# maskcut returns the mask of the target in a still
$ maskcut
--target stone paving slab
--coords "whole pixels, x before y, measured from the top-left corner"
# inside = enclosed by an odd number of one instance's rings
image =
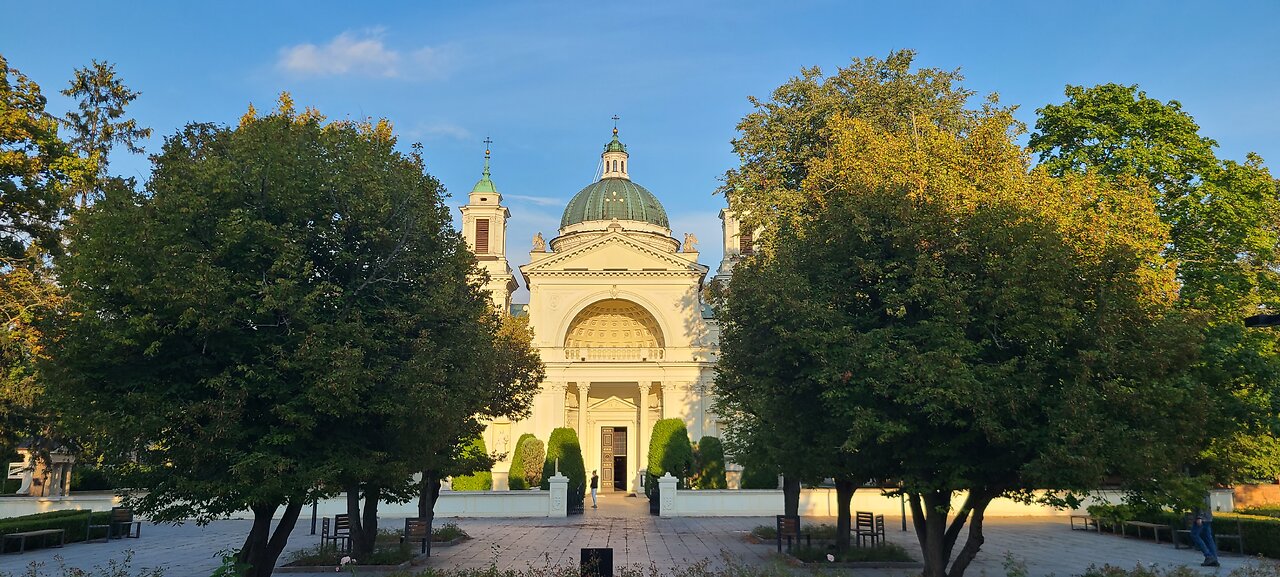
[[[454,546],[435,549],[429,565],[434,568],[519,569],[577,565],[582,547],[613,547],[615,566],[636,565],[667,571],[706,559],[712,568],[724,568],[728,562],[749,566],[783,567],[774,554],[773,544],[748,544],[744,534],[757,525],[773,525],[773,518],[730,517],[661,519],[648,516],[646,500],[604,494],[600,509],[588,509],[585,515],[561,519],[459,519],[455,521],[474,538]],[[1207,575],[1223,575],[1254,560],[1224,553],[1221,569],[1199,568],[1202,557],[1196,552],[1146,540],[1071,530],[1063,517],[987,518],[984,547],[966,575],[1003,577],[1006,552],[1027,565],[1030,577],[1079,575],[1091,565],[1189,565]],[[218,552],[240,546],[251,525],[248,520],[225,520],[201,528],[192,524],[177,526],[144,524],[141,538],[113,540],[108,543],[75,543],[60,549],[39,549],[20,554],[0,555],[0,574],[21,575],[31,562],[44,563],[46,574],[57,575],[57,555],[70,567],[88,568],[123,558],[126,551],[133,550],[133,568],[164,567],[167,577],[207,576],[220,564]],[[901,532],[899,518],[887,518],[888,541],[901,545],[918,558],[919,550],[913,531]],[[318,536],[311,536],[309,518],[300,519],[284,554],[318,544]],[[869,577],[902,577],[918,574],[918,569],[853,569],[828,572]],[[834,523],[834,518],[805,518],[805,524]],[[402,519],[383,519],[382,527],[402,527]]]

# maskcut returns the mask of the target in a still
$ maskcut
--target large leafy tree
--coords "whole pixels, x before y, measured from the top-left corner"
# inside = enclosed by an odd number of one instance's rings
[[[99,180],[107,178],[110,152],[117,146],[122,146],[131,153],[140,154],[143,150],[139,142],[151,136],[151,129],[139,126],[136,120],[126,116],[126,108],[141,94],[127,87],[116,73],[113,64],[94,60],[90,66],[77,69],[69,86],[61,93],[77,101],[77,110],[66,113],[61,122],[71,131],[70,144],[76,152],[95,166],[98,179],[86,179],[77,183],[76,195],[80,206],[87,204],[91,195],[101,194]]]
[[[46,100],[38,84],[13,67],[0,54],[0,257],[7,259],[23,259],[32,245],[43,251],[59,250],[58,229],[70,204],[71,184],[92,172],[93,168],[75,155],[70,145],[58,136],[58,120],[45,112]]]
[[[488,452],[468,450],[469,442],[483,432],[487,422],[500,417],[516,419],[526,417],[545,373],[543,364],[532,342],[532,334],[526,317],[490,314],[480,323],[474,323],[450,334],[456,339],[465,335],[477,335],[468,342],[456,342],[448,354],[457,356],[447,361],[451,369],[444,382],[448,390],[436,403],[434,409],[440,418],[422,429],[418,442],[421,458],[414,464],[421,473],[418,497],[419,516],[428,520],[428,528],[434,522],[434,507],[438,499],[443,478],[491,469],[496,461]]]
[[[125,497],[128,503],[158,522],[191,519],[203,523],[247,508],[255,521],[238,555],[253,576],[270,574],[304,503],[346,488],[371,501],[406,489],[413,467],[427,458],[420,439],[436,420],[455,418],[438,410],[453,394],[454,363],[468,367],[467,355],[456,348],[476,341],[453,334],[492,317],[486,298],[469,280],[475,261],[451,226],[439,183],[424,172],[420,155],[399,153],[387,123],[327,122],[312,109],[298,114],[286,94],[277,111],[262,117],[247,113],[237,128],[192,123],[167,139],[145,191],[108,187],[102,199],[81,212],[60,277],[72,298],[52,354],[65,401],[129,485],[148,489]]]
[[[1197,341],[1172,305],[1176,292],[1173,269],[1161,255],[1167,237],[1143,183],[1084,177],[1057,178],[1028,168],[1030,160],[1011,138],[1017,129],[1009,113],[992,104],[967,112],[910,79],[939,76],[939,71],[907,72],[910,55],[857,61],[848,77],[868,78],[865,89],[844,91],[850,101],[864,94],[921,93],[871,115],[848,103],[818,111],[792,111],[793,84],[816,85],[802,77],[775,93],[775,101],[744,121],[743,166],[730,174],[730,199],[765,231],[760,253],[735,267],[724,313],[718,394],[729,394],[758,378],[776,383],[758,388],[758,407],[787,396],[787,380],[814,400],[793,406],[792,423],[820,419],[839,430],[842,440],[834,450],[850,458],[845,470],[874,470],[877,477],[898,479],[911,504],[928,576],[961,576],[983,545],[983,515],[988,504],[999,495],[1031,499],[1035,488],[1092,489],[1104,478],[1142,479],[1174,470],[1199,443],[1191,437],[1206,420],[1196,409],[1204,387],[1182,378]],[[958,509],[950,506],[957,490],[968,494]]]
[[[722,323],[722,359],[732,357],[745,361],[730,372],[721,371],[717,379],[717,412],[736,417],[729,420],[726,451],[748,467],[783,471],[786,515],[797,514],[801,481],[835,477],[840,498],[839,526],[849,524],[847,508],[857,484],[875,475],[836,449],[842,445],[841,420],[822,402],[818,352],[831,334],[821,305],[802,294],[806,289],[790,271],[770,268],[744,268],[733,277],[739,298],[723,308],[731,312]],[[831,139],[829,120],[838,115],[859,119],[884,131],[912,132],[928,126],[953,134],[967,125],[975,114],[965,106],[972,93],[960,85],[960,72],[930,68],[913,70],[914,51],[896,51],[883,58],[858,58],[828,77],[817,68],[802,69],[801,75],[774,90],[769,100],[750,98],[755,109],[738,124],[740,136],[732,142],[742,164],[727,173],[724,193],[748,229],[763,227],[756,241],[766,256],[781,230],[799,226],[826,207],[827,198],[802,191],[812,160],[828,156]],[[795,287],[784,294],[770,289],[780,286]],[[738,324],[735,319],[762,319]]]
[[[1280,193],[1260,157],[1249,153],[1243,163],[1217,158],[1215,141],[1200,134],[1199,126],[1177,101],[1161,102],[1133,86],[1106,84],[1091,87],[1067,86],[1065,103],[1042,107],[1029,143],[1045,169],[1055,175],[1094,173],[1113,180],[1132,178],[1148,183],[1161,218],[1171,229],[1167,255],[1178,262],[1179,307],[1200,319],[1205,347],[1193,375],[1219,394],[1209,403],[1219,408],[1213,429],[1219,433],[1196,469],[1208,479],[1223,482],[1246,479],[1275,478],[1280,474],[1280,420],[1280,360],[1278,335],[1273,331],[1244,331],[1241,320],[1264,307],[1280,307],[1280,254]]]
[[[48,256],[61,250],[60,231],[70,204],[72,185],[94,173],[91,164],[75,155],[71,147],[58,136],[58,121],[45,111],[46,99],[36,83],[14,68],[0,54],[0,453],[6,453],[18,438],[46,432],[51,417],[40,401],[44,386],[36,371],[36,361],[47,356],[41,341],[40,320],[62,303],[64,296],[52,280]]]

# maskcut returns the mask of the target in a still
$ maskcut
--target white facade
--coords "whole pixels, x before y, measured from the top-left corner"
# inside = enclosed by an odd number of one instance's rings
[[[532,433],[545,443],[554,427],[571,427],[578,432],[587,471],[600,470],[601,490],[639,491],[653,423],[660,418],[681,418],[694,443],[704,435],[719,436],[709,397],[718,346],[717,328],[702,301],[701,292],[709,267],[699,263],[695,239],[688,234],[683,242],[672,237],[664,210],[651,193],[630,181],[626,148],[617,139],[617,131],[602,156],[604,167],[601,179],[583,189],[569,204],[557,235],[548,242],[535,238],[529,261],[519,272],[530,292],[528,307],[516,306],[528,318],[547,373],[529,419],[514,422],[503,420],[492,422],[484,435],[488,450],[509,456],[494,468],[494,488],[504,489],[515,442],[523,433]],[[514,285],[492,272],[509,270],[505,257],[487,261],[495,305],[509,302]],[[470,204],[462,209],[465,216],[479,214],[478,196],[473,192]],[[475,247],[474,228],[463,228],[470,244]],[[486,207],[493,215],[506,212],[499,204]]]

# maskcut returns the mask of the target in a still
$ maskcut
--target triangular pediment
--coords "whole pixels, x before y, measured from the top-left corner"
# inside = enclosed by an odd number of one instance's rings
[[[616,396],[611,396],[608,398],[589,405],[589,410],[597,412],[617,411],[622,412],[624,411],[629,412],[636,411],[637,407],[634,403]]]
[[[709,270],[705,266],[659,250],[630,238],[622,233],[612,233],[595,240],[521,267],[523,274],[543,272],[558,272],[578,270],[595,271],[609,270],[688,272]]]

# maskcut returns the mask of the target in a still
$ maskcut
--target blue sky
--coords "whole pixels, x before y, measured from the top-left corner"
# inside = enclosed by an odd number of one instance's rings
[[[43,87],[57,115],[72,105],[59,95],[74,70],[95,58],[111,61],[129,85],[142,93],[131,113],[157,133],[146,148],[156,151],[164,137],[190,121],[235,122],[250,102],[265,110],[282,90],[332,118],[388,117],[404,145],[423,142],[429,170],[449,188],[456,207],[480,175],[485,136],[493,137],[493,177],[511,210],[508,253],[514,267],[528,261],[529,240],[536,231],[554,237],[565,202],[592,180],[616,113],[622,139],[630,148],[632,178],[658,195],[670,214],[674,237],[692,231],[699,237],[703,263],[715,268],[720,260],[717,178],[737,162],[729,146],[739,119],[750,110],[747,96],[766,96],[805,65],[832,71],[854,57],[887,55],[892,49],[915,48],[920,66],[961,68],[969,88],[1019,106],[1018,118],[1033,125],[1036,107],[1061,102],[1065,84],[1137,83],[1154,98],[1179,100],[1228,159],[1257,151],[1274,166],[1280,153],[1280,2],[974,2],[699,1],[571,2],[215,2],[0,2],[0,54]],[[118,153],[114,171],[146,179],[148,161]]]

